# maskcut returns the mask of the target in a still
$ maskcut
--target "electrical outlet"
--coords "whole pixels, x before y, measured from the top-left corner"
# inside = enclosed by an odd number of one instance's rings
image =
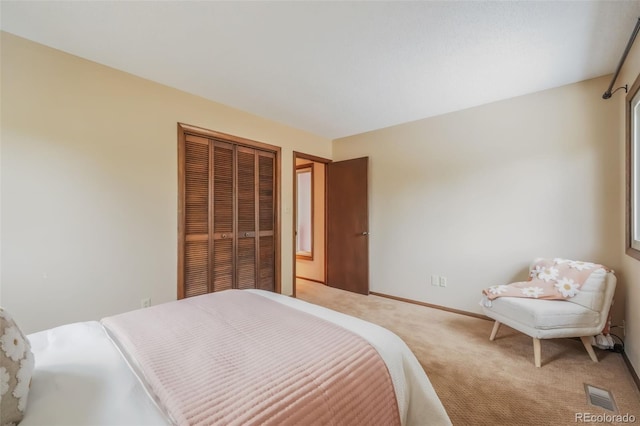
[[[142,308],[146,308],[151,306],[151,298],[146,298],[141,300],[141,306]]]
[[[443,276],[440,276],[439,279],[439,286],[442,287],[447,287],[447,277]]]
[[[431,275],[431,285],[434,286],[438,286],[439,284],[439,276],[435,275]]]

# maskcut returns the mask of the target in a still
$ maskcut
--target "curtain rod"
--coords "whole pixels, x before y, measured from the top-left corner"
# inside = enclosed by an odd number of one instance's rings
[[[612,89],[627,56],[640,29],[640,16],[637,22],[625,49],[619,62],[616,70],[607,91],[603,94],[602,98],[607,99],[611,98],[612,94]],[[624,88],[627,93],[627,84],[617,89]]]

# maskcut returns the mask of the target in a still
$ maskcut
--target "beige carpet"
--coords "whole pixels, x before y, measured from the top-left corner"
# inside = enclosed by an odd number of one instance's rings
[[[604,410],[587,404],[584,388],[584,383],[607,389],[612,392],[620,414],[633,414],[640,425],[640,394],[620,354],[595,349],[600,362],[593,363],[579,340],[559,339],[542,341],[542,368],[534,367],[532,339],[503,325],[494,343],[488,340],[493,322],[375,296],[364,296],[335,289],[320,284],[297,280],[297,298],[378,324],[396,333],[408,344],[422,365],[447,411],[454,425],[564,425],[575,424],[575,413],[610,414]]]

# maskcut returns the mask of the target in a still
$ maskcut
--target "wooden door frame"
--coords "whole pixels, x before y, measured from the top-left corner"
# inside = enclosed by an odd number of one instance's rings
[[[178,122],[177,124],[178,140],[178,241],[177,252],[178,256],[177,265],[177,299],[185,298],[184,276],[185,232],[185,208],[186,202],[185,195],[186,182],[184,164],[186,136],[187,134],[216,140],[265,151],[273,152],[275,157],[274,176],[275,180],[274,203],[274,247],[275,251],[274,258],[274,289],[275,293],[281,293],[281,178],[281,147],[232,135]]]
[[[296,268],[296,263],[297,259],[296,254],[297,206],[297,176],[296,159],[302,159],[324,164],[325,165],[331,163],[332,160],[316,156],[295,151],[293,151],[293,165],[292,169],[293,177],[293,205],[292,209],[293,213],[292,228],[292,256],[293,262],[292,275],[293,273],[292,285],[293,297],[296,297],[296,277],[297,273]],[[326,225],[327,213],[327,207],[326,203],[327,197],[326,185],[327,181],[327,170],[325,166],[324,182],[324,197],[325,201],[324,206],[324,220],[325,224],[324,231],[324,272],[325,280],[326,282],[327,270],[327,229]]]

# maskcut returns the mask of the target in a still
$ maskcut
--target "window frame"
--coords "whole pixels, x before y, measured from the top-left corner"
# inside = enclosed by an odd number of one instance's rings
[[[634,112],[634,105],[640,110],[640,73],[625,98],[625,107],[626,135],[625,134],[626,153],[626,234],[625,238],[626,254],[640,261],[640,239],[635,239],[634,234],[640,234],[640,229],[636,230],[636,224],[640,225],[640,187],[637,183],[640,177],[640,162],[635,160],[640,150],[640,113],[638,118]]]
[[[310,204],[309,208],[310,214],[310,251],[302,251],[298,250],[299,233],[300,209],[298,204],[296,211],[296,224],[295,247],[296,259],[314,261],[314,238],[315,226],[314,222],[315,196],[315,182],[314,163],[308,163],[304,164],[296,165],[296,201],[299,205],[300,196],[299,175],[303,173],[310,173]]]

